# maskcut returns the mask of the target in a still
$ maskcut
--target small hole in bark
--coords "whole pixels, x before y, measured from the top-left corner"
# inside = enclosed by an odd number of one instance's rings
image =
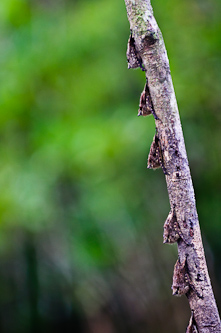
[[[143,42],[144,47],[149,47],[153,45],[157,42],[157,40],[154,36],[153,34],[148,35],[150,36],[146,36]]]
[[[194,234],[193,229],[194,228],[190,228],[189,233],[190,237],[193,237]]]
[[[197,276],[196,281],[202,281],[200,273],[198,273]]]

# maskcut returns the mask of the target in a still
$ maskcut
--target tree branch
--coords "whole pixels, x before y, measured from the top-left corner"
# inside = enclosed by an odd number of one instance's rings
[[[152,113],[155,119],[156,131],[148,159],[148,168],[162,167],[166,180],[171,209],[164,226],[164,243],[178,243],[178,259],[174,267],[172,291],[174,295],[180,296],[184,294],[188,297],[192,315],[186,332],[221,332],[221,325],[218,311],[214,297],[208,272],[205,258],[197,212],[194,193],[181,125],[176,99],[170,72],[168,57],[162,35],[154,17],[152,8],[149,0],[125,0],[128,18],[130,24],[131,34],[129,39],[127,52],[128,68],[142,67],[146,75],[146,83],[140,99],[138,115],[147,115]]]

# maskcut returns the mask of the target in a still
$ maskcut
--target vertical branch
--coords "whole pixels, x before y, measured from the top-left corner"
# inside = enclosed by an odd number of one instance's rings
[[[191,310],[191,318],[186,332],[221,332],[221,325],[218,311],[214,297],[208,272],[205,258],[197,212],[194,191],[183,136],[177,104],[170,72],[168,57],[162,35],[154,17],[152,8],[149,0],[125,0],[128,18],[130,25],[131,34],[129,39],[127,52],[128,68],[140,67],[146,73],[146,82],[140,101],[138,115],[146,115],[153,114],[156,126],[156,131],[148,159],[148,168],[161,167],[165,175],[171,209],[164,225],[164,243],[178,243],[178,259],[174,267],[172,290],[174,295],[180,296],[184,294],[187,296]]]

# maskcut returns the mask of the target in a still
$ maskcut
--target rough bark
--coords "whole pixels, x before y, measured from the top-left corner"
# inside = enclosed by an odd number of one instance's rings
[[[178,259],[174,267],[172,290],[174,295],[180,296],[184,294],[187,296],[191,310],[191,318],[186,332],[221,332],[221,325],[218,311],[212,289],[205,258],[197,212],[194,192],[185,146],[178,109],[170,72],[168,57],[162,35],[154,17],[152,8],[149,0],[125,0],[128,18],[130,24],[131,34],[129,39],[127,52],[128,68],[140,67],[146,73],[146,82],[140,101],[138,115],[148,115],[152,113],[155,119],[156,127],[156,134],[152,143],[148,160],[148,168],[162,167],[166,180],[171,210],[164,225],[164,243],[178,243]]]

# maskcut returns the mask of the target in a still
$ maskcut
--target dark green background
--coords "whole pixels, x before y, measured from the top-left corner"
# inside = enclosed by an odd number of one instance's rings
[[[67,1],[0,0],[0,105],[0,333],[51,332],[104,333],[184,332],[190,313],[187,300],[183,297],[179,299],[171,296],[172,270],[177,257],[177,246],[162,245],[163,225],[170,209],[164,175],[161,170],[146,170],[146,160],[155,130],[153,117],[137,117],[139,98],[145,82],[144,73],[139,70],[128,70],[125,56],[129,29],[124,0]],[[221,309],[221,113],[220,87],[221,83],[221,27],[220,20],[221,4],[219,0],[153,0],[152,4],[167,47],[193,180],[206,255],[217,302]]]

